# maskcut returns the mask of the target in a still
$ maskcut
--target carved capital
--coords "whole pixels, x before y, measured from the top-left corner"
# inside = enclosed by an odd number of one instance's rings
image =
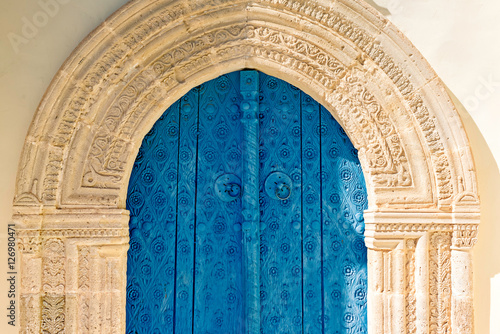
[[[461,225],[454,225],[453,228],[452,249],[458,249],[467,250],[473,247],[477,241],[478,225],[476,224],[469,224],[465,225],[459,224]]]
[[[18,247],[19,251],[25,254],[38,254],[40,251],[41,243],[40,230],[18,230],[17,235]]]

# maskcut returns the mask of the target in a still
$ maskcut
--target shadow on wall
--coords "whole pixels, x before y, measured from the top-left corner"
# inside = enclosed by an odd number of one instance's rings
[[[500,312],[500,286],[500,275],[495,281],[495,286],[492,286],[493,278],[500,273],[500,221],[499,217],[500,199],[499,193],[500,189],[500,173],[499,168],[489,147],[472,118],[455,96],[448,90],[451,95],[460,115],[470,142],[478,178],[479,191],[481,203],[481,217],[477,243],[473,250],[474,307],[475,327],[475,333],[500,333],[500,320],[498,316]],[[493,299],[497,302],[492,303]]]

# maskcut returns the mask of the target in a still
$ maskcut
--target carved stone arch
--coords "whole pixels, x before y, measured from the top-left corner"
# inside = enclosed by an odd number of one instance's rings
[[[166,108],[192,88],[222,74],[246,68],[258,69],[295,85],[324,105],[341,124],[359,152],[369,194],[369,208],[365,213],[366,243],[369,248],[369,333],[436,332],[468,333],[473,331],[470,250],[476,239],[479,211],[475,170],[467,137],[460,119],[443,84],[412,44],[388,21],[360,0],[304,0],[202,1],[141,0],[128,3],[86,38],[63,65],[45,94],[27,136],[19,168],[14,209],[22,255],[21,298],[21,332],[89,332],[91,327],[102,333],[124,332],[126,252],[128,245],[128,214],[125,203],[129,175],[143,137]]]

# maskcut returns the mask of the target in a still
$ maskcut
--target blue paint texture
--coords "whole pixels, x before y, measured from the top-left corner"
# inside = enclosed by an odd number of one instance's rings
[[[362,213],[367,207],[367,193],[357,153],[346,134],[328,111],[307,95],[288,83],[260,72],[249,70],[226,74],[193,89],[166,111],[143,140],[130,178],[127,207],[131,215],[127,275],[127,333],[221,333],[226,334],[257,333],[366,333],[367,263]]]

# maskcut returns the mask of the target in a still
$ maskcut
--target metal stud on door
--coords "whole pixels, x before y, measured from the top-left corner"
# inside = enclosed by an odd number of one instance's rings
[[[366,333],[366,250],[363,239],[364,226],[362,212],[366,207],[366,190],[356,151],[339,125],[325,109],[300,90],[276,78],[254,71],[242,71],[223,75],[192,90],[167,110],[144,139],[130,179],[127,207],[131,213],[127,279],[127,333]]]

